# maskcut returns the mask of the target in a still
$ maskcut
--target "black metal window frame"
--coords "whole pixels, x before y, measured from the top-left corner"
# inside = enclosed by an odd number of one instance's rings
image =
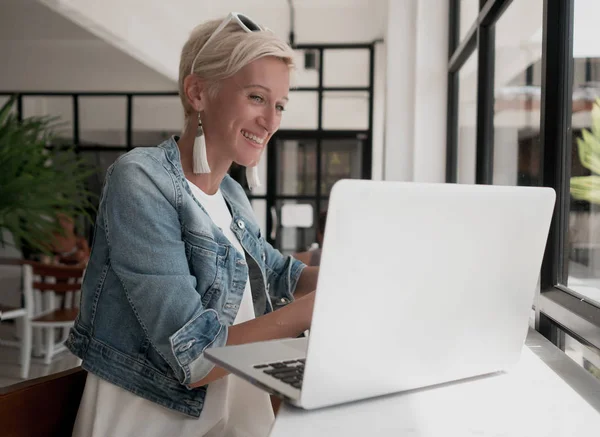
[[[294,87],[289,91],[318,93],[317,122],[317,129],[281,129],[272,137],[271,142],[281,139],[310,139],[316,141],[317,175],[315,195],[281,195],[277,193],[275,168],[276,158],[273,147],[267,148],[268,159],[267,180],[267,193],[260,195],[247,192],[249,200],[266,200],[267,214],[267,240],[271,243],[275,243],[271,236],[271,229],[274,225],[270,211],[276,204],[278,200],[295,200],[314,201],[317,206],[314,212],[314,223],[318,223],[319,207],[322,201],[328,200],[328,196],[321,193],[322,140],[357,138],[363,142],[361,161],[362,163],[361,178],[370,179],[372,175],[372,140],[373,136],[375,61],[375,45],[383,40],[377,40],[366,43],[310,44],[294,44],[293,49],[318,52],[318,85],[313,87],[305,86]],[[66,97],[72,99],[72,113],[73,123],[72,128],[73,144],[76,151],[99,152],[126,152],[137,146],[152,146],[148,144],[133,144],[133,99],[140,97],[178,97],[178,91],[148,92],[118,92],[114,91],[98,92],[73,91],[66,92],[29,91],[25,92],[0,91],[0,97],[7,97],[17,94],[16,108],[19,119],[23,118],[23,97]],[[126,141],[124,145],[96,145],[90,144],[82,145],[80,141],[80,116],[79,105],[81,97],[121,97],[126,99],[126,114],[125,135]],[[324,94],[339,92],[368,92],[368,122],[367,129],[349,130],[323,129],[323,102]],[[328,50],[369,50],[368,84],[364,86],[324,86],[324,53]]]
[[[542,149],[541,175],[543,184],[556,190],[557,200],[542,266],[540,281],[540,293],[535,302],[536,329],[556,345],[564,349],[564,332],[582,343],[600,349],[600,308],[575,295],[564,285],[567,281],[567,265],[564,258],[569,220],[569,180],[571,161],[571,121],[572,101],[574,0],[543,0],[543,26],[541,110],[540,130]],[[495,38],[494,25],[513,0],[480,0],[478,16],[463,39],[459,42],[460,16],[460,0],[449,0],[449,51],[448,74],[446,182],[456,183],[458,176],[458,99],[459,87],[458,74],[462,66],[473,53],[478,58],[476,129],[476,184],[491,184],[493,180],[493,142]]]
[[[328,200],[329,196],[323,194],[321,188],[322,174],[321,176],[323,141],[329,139],[349,139],[356,138],[363,141],[361,178],[369,180],[372,176],[372,142],[373,134],[375,45],[381,40],[377,40],[369,43],[331,44],[300,44],[294,45],[294,49],[301,50],[310,50],[318,52],[318,87],[296,87],[291,90],[295,92],[318,92],[317,129],[295,130],[281,129],[273,137],[272,141],[288,139],[309,139],[315,141],[316,147],[316,191],[314,195],[282,195],[277,193],[277,176],[275,167],[269,164],[267,178],[267,194],[263,196],[249,196],[250,199],[266,199],[267,205],[266,225],[267,229],[267,239],[271,244],[275,244],[272,229],[275,225],[271,212],[276,206],[278,200],[314,201],[316,206],[314,210],[314,223],[318,223],[321,202]],[[368,122],[367,129],[348,129],[342,130],[323,128],[323,100],[325,92],[368,92]],[[369,50],[368,86],[359,87],[324,86],[324,71],[326,67],[323,53],[328,50]],[[269,163],[277,161],[276,149],[272,147],[267,149]]]

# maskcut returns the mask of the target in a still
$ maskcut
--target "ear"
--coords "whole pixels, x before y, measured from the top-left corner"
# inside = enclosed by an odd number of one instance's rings
[[[196,76],[194,75],[189,75],[184,78],[183,88],[185,95],[188,101],[195,111],[199,112],[203,111],[206,103],[205,82]]]

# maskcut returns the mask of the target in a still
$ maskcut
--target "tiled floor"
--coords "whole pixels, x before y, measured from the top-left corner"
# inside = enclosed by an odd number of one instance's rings
[[[0,346],[0,387],[4,387],[24,381],[20,377],[19,349],[15,347],[8,347]],[[79,365],[78,359],[68,351],[64,351],[54,357],[50,365],[45,365],[42,358],[32,357],[29,378],[35,378],[55,373],[75,367]],[[14,324],[2,323],[0,326],[0,338],[5,339],[14,339]]]

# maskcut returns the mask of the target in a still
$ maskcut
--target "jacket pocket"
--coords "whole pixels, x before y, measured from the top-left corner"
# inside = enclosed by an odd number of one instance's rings
[[[184,240],[188,262],[191,274],[196,278],[197,284],[196,288],[201,296],[202,303],[205,307],[215,294],[220,292],[223,274],[224,262],[226,258],[228,249],[227,246],[221,245],[216,242],[210,237],[187,230],[184,233]]]

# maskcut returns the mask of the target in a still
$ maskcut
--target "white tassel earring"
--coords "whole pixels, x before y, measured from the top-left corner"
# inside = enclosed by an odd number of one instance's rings
[[[198,126],[193,148],[193,173],[196,174],[206,173],[210,173],[211,171],[207,158],[207,154],[205,138],[200,117],[198,114]]]
[[[246,177],[249,188],[252,190],[261,186],[260,180],[258,174],[258,170],[256,166],[252,166],[254,167],[247,167],[246,170]]]

